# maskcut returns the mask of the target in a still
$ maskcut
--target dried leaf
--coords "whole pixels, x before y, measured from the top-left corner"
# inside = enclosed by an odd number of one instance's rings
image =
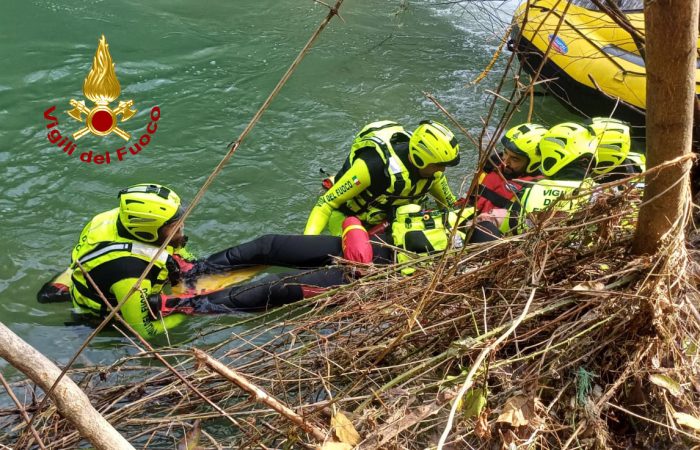
[[[187,432],[181,441],[177,445],[177,450],[196,450],[198,447],[201,434],[200,420],[198,418],[194,423],[191,430]]]
[[[485,406],[487,402],[484,389],[480,388],[476,389],[470,389],[466,392],[457,408],[461,409],[465,418],[478,417]]]
[[[489,409],[484,409],[476,420],[475,422],[474,431],[479,438],[483,440],[487,440],[491,438],[491,431],[488,424]]]
[[[649,376],[649,380],[654,384],[668,390],[670,394],[676,397],[680,396],[682,392],[682,388],[680,383],[665,375],[659,374],[653,374]]]
[[[582,282],[575,286],[572,290],[577,291],[600,291],[605,290],[605,286],[602,282],[588,281],[586,282]]]
[[[341,442],[328,442],[324,444],[320,448],[319,446],[319,450],[351,450],[353,447],[353,445],[347,443]]]
[[[343,443],[350,444],[351,447],[358,444],[362,439],[350,420],[342,413],[338,411],[331,417],[331,426],[334,430],[336,437]]]
[[[534,398],[528,397],[524,395],[517,395],[508,399],[501,413],[497,419],[498,422],[511,424],[515,428],[529,424],[531,419],[535,416],[534,405],[535,403]]]
[[[700,432],[700,419],[692,415],[680,412],[675,412],[673,415],[676,421],[679,425],[686,426]]]
[[[518,437],[514,434],[512,430],[505,430],[505,434],[502,429],[498,431],[501,437],[502,443],[502,449],[509,450],[518,450],[518,445],[517,445],[519,441]]]

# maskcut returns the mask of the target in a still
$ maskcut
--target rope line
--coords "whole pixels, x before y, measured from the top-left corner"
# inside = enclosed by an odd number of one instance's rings
[[[500,43],[498,48],[489,62],[481,73],[473,80],[467,86],[473,86],[479,83],[489,74],[502,52],[503,48],[507,42],[510,34],[512,26],[508,27]]]

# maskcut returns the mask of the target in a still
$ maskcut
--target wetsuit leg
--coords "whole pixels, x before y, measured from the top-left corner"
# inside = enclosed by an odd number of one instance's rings
[[[262,236],[251,241],[228,249],[210,256],[205,261],[213,267],[218,267],[224,270],[249,265],[269,265],[302,268],[310,268],[328,265],[332,263],[332,256],[342,256],[342,245],[340,237],[315,235],[285,235],[272,234]]]
[[[309,291],[306,287],[328,288],[347,284],[351,279],[345,269],[338,267],[333,267],[312,271],[297,271],[280,274],[271,274],[258,281],[207,294],[184,298],[175,298],[167,300],[167,306],[176,310],[185,308],[196,314],[229,313],[233,311],[258,311],[298,301],[304,298],[304,293]]]
[[[44,284],[37,294],[37,299],[39,303],[66,302],[71,301],[70,289],[71,281],[71,270],[66,270],[66,271],[56,274],[51,280]]]
[[[213,269],[228,270],[253,265],[268,265],[297,268],[312,268],[325,266],[333,263],[333,257],[343,257],[342,242],[341,237],[321,235],[287,235],[271,234],[262,236],[251,241],[214,254],[204,260],[206,265]],[[385,264],[393,262],[392,251],[373,243],[374,255],[374,262]]]
[[[72,300],[68,286],[59,283],[55,283],[53,280],[44,284],[37,294],[37,299],[39,303],[68,302]]]
[[[373,235],[370,239],[373,249],[373,264],[393,264],[395,261],[395,254],[394,250],[382,244],[388,243],[386,235],[382,233],[382,234]]]
[[[482,221],[478,222],[469,240],[470,243],[479,243],[490,242],[499,239],[502,235],[497,225],[489,221]]]

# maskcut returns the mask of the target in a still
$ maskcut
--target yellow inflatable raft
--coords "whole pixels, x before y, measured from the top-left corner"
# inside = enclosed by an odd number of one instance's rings
[[[511,49],[515,50],[523,66],[529,73],[534,74],[542,63],[544,53],[548,57],[540,73],[539,80],[551,80],[544,83],[547,89],[555,95],[569,108],[590,116],[609,116],[619,98],[620,104],[614,116],[634,122],[642,122],[646,103],[646,73],[644,59],[640,50],[641,42],[636,42],[632,35],[620,26],[607,14],[599,10],[591,0],[530,0],[522,2],[515,12]],[[643,0],[617,0],[620,10],[643,39],[644,32],[643,9]],[[700,94],[700,70],[696,70],[696,93]]]

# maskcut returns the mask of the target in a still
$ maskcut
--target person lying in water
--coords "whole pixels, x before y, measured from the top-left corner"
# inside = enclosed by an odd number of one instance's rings
[[[297,301],[317,294],[325,289],[349,283],[357,277],[355,268],[334,264],[338,257],[362,263],[389,264],[396,260],[407,261],[412,255],[443,250],[449,246],[461,246],[464,235],[458,234],[454,242],[448,244],[449,230],[458,219],[455,214],[442,211],[426,213],[417,205],[405,205],[397,211],[397,226],[393,227],[391,242],[405,251],[397,255],[393,249],[381,244],[381,238],[370,239],[358,218],[350,217],[345,220],[343,237],[312,235],[266,235],[199,260],[191,259],[185,249],[186,239],[181,225],[176,231],[171,243],[157,259],[142,283],[124,302],[120,311],[122,318],[144,337],[153,337],[183,322],[187,314],[261,310]],[[47,302],[69,297],[76,315],[96,319],[104,318],[111,308],[101,300],[98,289],[113,307],[127,296],[167,235],[172,232],[183,210],[179,196],[170,188],[155,184],[139,184],[119,191],[119,208],[98,214],[85,226],[73,251],[68,281],[58,280],[46,284],[39,293],[39,301]],[[185,280],[191,284],[202,275],[229,271],[259,265],[270,265],[294,268],[282,274],[270,274],[257,281],[201,294],[195,290],[178,295],[166,295],[166,287]],[[471,241],[479,241],[481,233],[478,229]]]
[[[314,296],[330,288],[347,284],[357,279],[359,275],[356,266],[335,264],[338,258],[357,263],[387,265],[397,262],[406,264],[401,271],[404,275],[412,273],[415,269],[408,264],[411,259],[452,248],[460,248],[464,243],[467,235],[462,231],[458,231],[450,242],[452,226],[461,221],[455,212],[439,211],[423,211],[420,205],[409,204],[398,208],[391,229],[391,235],[377,235],[370,237],[358,217],[349,216],[342,223],[342,237],[323,235],[292,235],[276,234],[264,235],[246,243],[230,248],[199,261],[193,275],[220,273],[252,265],[277,266],[293,269],[280,274],[270,274],[258,281],[203,294],[196,294],[164,298],[160,308],[161,313],[183,312],[188,314],[207,313],[228,313],[234,311],[258,311],[276,307]],[[469,243],[491,241],[496,228],[490,230],[479,227],[470,235]],[[393,245],[386,246],[387,241]]]

